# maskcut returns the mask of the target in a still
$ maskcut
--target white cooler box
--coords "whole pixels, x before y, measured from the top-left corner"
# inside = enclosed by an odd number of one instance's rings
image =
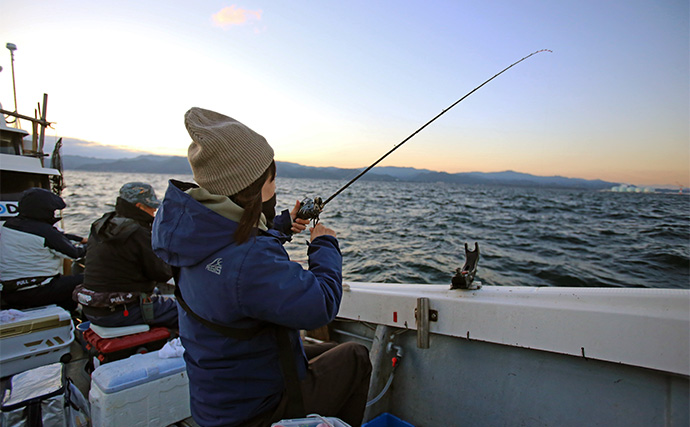
[[[70,346],[74,339],[74,326],[68,311],[55,305],[50,305],[33,309],[21,310],[22,315],[11,321],[0,323],[0,377],[5,377],[40,366],[54,363],[60,361],[63,355],[69,354]]]
[[[136,354],[126,359],[119,360],[101,365],[93,371],[89,399],[93,426],[122,426],[126,427],[145,426],[166,426],[190,417],[189,394],[188,380],[185,363],[183,357],[169,358],[160,358],[157,351],[144,354]]]

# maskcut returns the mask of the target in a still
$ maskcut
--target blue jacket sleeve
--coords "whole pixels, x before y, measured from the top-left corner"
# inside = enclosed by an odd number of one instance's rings
[[[249,317],[286,326],[295,329],[315,329],[331,322],[337,316],[342,296],[342,258],[336,237],[328,236],[320,236],[313,241],[309,249],[309,261],[310,269],[306,270],[298,263],[291,261],[280,243],[274,239],[268,244],[263,244],[259,254],[252,250],[243,264],[237,287],[237,299],[243,314]]]
[[[276,216],[273,221],[274,224],[272,228],[288,236],[288,241],[291,241],[292,229],[291,231],[292,225],[292,219],[288,210],[283,210],[280,215]]]

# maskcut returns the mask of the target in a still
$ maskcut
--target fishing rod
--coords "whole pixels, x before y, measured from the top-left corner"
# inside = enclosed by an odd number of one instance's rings
[[[325,205],[374,167],[405,143],[433,122],[455,106],[485,85],[509,69],[523,61],[541,52],[553,52],[548,49],[543,49],[534,52],[513,63],[484,82],[442,111],[399,143],[364,170],[324,201],[319,197],[303,199],[300,203],[300,208],[297,214],[297,218],[312,220],[317,223],[320,215]]]

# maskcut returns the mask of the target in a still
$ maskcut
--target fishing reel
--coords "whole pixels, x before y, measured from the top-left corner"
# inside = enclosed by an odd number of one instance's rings
[[[297,218],[303,219],[312,220],[315,226],[319,220],[319,216],[323,209],[324,205],[325,205],[320,197],[317,197],[312,200],[311,198],[306,198],[301,201],[299,210],[297,214]]]

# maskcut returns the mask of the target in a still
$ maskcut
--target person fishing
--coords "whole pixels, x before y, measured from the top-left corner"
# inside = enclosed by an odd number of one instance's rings
[[[273,149],[263,137],[237,120],[215,112],[195,107],[186,112],[184,122],[192,141],[188,149],[188,157],[197,185],[171,180],[153,227],[153,247],[155,252],[176,270],[176,293],[180,311],[180,331],[189,378],[191,411],[194,420],[201,426],[265,426],[284,418],[297,418],[313,413],[335,416],[354,426],[362,424],[371,370],[367,347],[354,343],[326,346],[327,351],[308,361],[298,330],[320,328],[335,319],[342,298],[342,257],[335,231],[320,223],[310,228],[309,270],[291,260],[282,245],[291,239],[290,234],[304,230],[309,221],[296,219],[299,203],[289,212],[285,210],[270,223],[275,211],[276,168]]]
[[[139,182],[131,182],[123,185],[116,200],[115,210],[107,213],[92,224],[89,239],[90,244],[86,254],[83,285],[76,286],[73,297],[82,305],[84,314],[93,324],[106,327],[116,327],[146,324],[178,329],[177,307],[173,299],[153,294],[157,284],[166,282],[173,276],[170,267],[153,253],[151,245],[151,229],[156,211],[160,203],[151,184]]]
[[[3,302],[12,308],[20,309],[55,304],[75,314],[77,305],[72,299],[72,292],[83,280],[83,274],[62,275],[64,259],[78,259],[84,256],[86,249],[83,245],[88,240],[80,236],[64,233],[54,226],[60,219],[55,212],[63,209],[67,206],[61,197],[46,189],[35,187],[24,191],[18,203],[18,216],[5,222],[0,230],[0,275]]]

